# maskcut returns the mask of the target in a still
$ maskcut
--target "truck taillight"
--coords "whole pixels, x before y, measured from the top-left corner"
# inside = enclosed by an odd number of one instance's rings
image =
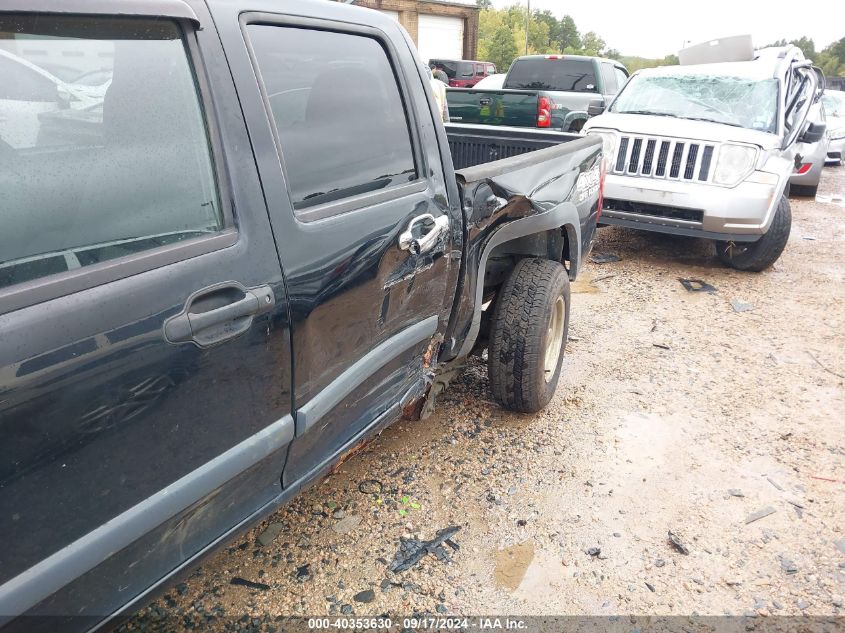
[[[801,175],[807,173],[812,168],[812,164],[810,163],[803,163],[799,166],[795,168],[795,173]]]
[[[538,100],[537,111],[537,127],[541,128],[550,127],[551,125],[551,103],[549,98],[541,95]]]
[[[606,169],[607,161],[602,158],[600,169],[600,179],[598,197],[597,204],[597,208],[596,221],[600,218],[602,211],[603,204],[605,183],[606,175]]]

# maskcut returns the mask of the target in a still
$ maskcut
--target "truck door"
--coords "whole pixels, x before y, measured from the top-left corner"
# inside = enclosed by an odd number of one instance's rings
[[[283,279],[252,155],[231,82],[213,28],[197,29],[198,20],[184,3],[171,3],[173,18],[31,15],[22,1],[19,14],[0,14],[0,38],[36,61],[72,50],[65,62],[108,67],[110,87],[86,105],[63,101],[38,119],[41,127],[31,138],[0,138],[0,217],[0,535],[0,614],[30,613],[93,618],[44,621],[49,630],[85,629],[128,602],[279,494],[287,445],[292,437],[289,327]],[[215,102],[211,101],[199,52],[215,74]]]
[[[290,450],[284,481],[286,486],[318,471],[328,458],[354,443],[370,425],[397,417],[400,404],[425,389],[423,364],[433,336],[444,326],[454,295],[458,265],[448,255],[460,245],[461,221],[450,214],[429,102],[419,67],[395,23],[374,18],[379,27],[337,22],[338,4],[313,5],[315,20],[267,14],[241,14],[241,30],[222,34],[228,49],[247,41],[253,58],[243,55],[243,71],[234,50],[229,53],[242,103],[256,102],[244,107],[269,203],[273,228],[286,277],[292,317],[297,436]],[[214,6],[216,23],[237,23],[233,7]],[[348,18],[361,16],[353,9]]]

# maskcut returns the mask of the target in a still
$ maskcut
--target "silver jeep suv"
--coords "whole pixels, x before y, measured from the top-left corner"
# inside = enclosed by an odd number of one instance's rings
[[[791,215],[787,194],[790,179],[811,169],[804,157],[811,157],[824,137],[824,122],[812,120],[823,89],[823,77],[795,46],[759,50],[751,61],[675,66],[643,70],[635,73],[604,114],[590,118],[583,131],[601,136],[608,163],[602,223],[647,230],[715,239],[720,260],[740,270],[759,271],[769,266],[781,255],[790,233]]]

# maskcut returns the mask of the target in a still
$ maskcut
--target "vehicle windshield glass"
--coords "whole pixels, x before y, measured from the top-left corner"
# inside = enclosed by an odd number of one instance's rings
[[[610,112],[660,115],[687,119],[708,121],[772,133],[777,132],[778,86],[776,79],[753,79],[740,77],[691,74],[637,76],[630,80],[611,107]]]
[[[826,92],[823,97],[822,100],[827,116],[845,117],[845,93],[836,94],[830,92]]]
[[[597,86],[593,62],[587,59],[564,59],[526,58],[517,60],[510,69],[503,87],[507,89],[536,90],[574,92],[597,92]]]

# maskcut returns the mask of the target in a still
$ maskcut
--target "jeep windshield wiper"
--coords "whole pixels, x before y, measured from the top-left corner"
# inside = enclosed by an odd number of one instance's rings
[[[658,112],[646,110],[626,110],[624,111],[615,111],[615,113],[622,114],[636,114],[643,115],[664,116],[668,117],[679,118],[678,115],[666,112]]]
[[[687,120],[691,120],[695,121],[708,122],[742,128],[746,126],[740,124],[726,121],[722,121],[703,117],[692,117],[684,116],[682,117],[678,117]]]

